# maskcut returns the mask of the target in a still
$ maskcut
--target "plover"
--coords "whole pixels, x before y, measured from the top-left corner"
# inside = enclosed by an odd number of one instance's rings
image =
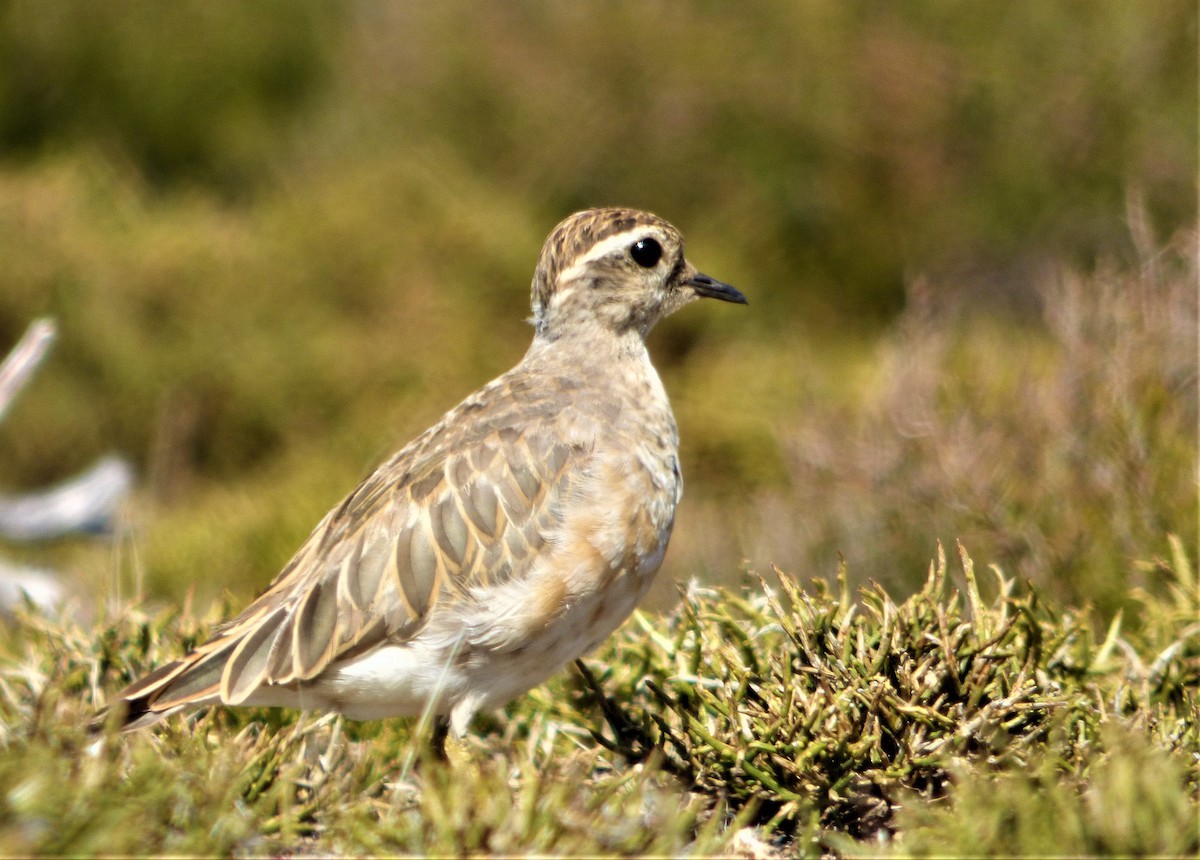
[[[700,296],[744,304],[747,299],[733,287],[700,273],[685,259],[681,233],[656,215],[629,209],[605,208],[579,212],[560,222],[544,243],[532,282],[534,341],[518,365],[474,393],[378,468],[323,519],[266,591],[202,645],[123,689],[126,729],[147,725],[184,708],[209,704],[278,706],[339,712],[356,720],[431,713],[460,737],[476,711],[502,706],[596,646],[627,619],[662,563],[682,490],[676,421],[643,341],[657,321]]]

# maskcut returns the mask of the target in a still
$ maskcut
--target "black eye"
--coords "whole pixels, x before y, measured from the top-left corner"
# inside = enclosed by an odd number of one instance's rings
[[[662,255],[662,249],[659,243],[652,238],[643,238],[630,247],[630,254],[634,261],[644,268],[651,268],[657,264]]]

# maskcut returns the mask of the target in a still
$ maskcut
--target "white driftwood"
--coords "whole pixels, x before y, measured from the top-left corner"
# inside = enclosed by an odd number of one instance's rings
[[[56,335],[56,325],[50,318],[41,318],[30,324],[22,338],[9,354],[0,367],[0,420],[2,420],[16,396],[28,381],[44,357]]]
[[[34,541],[51,539],[74,533],[102,533],[111,531],[121,503],[133,486],[133,470],[129,463],[118,457],[110,455],[101,459],[86,471],[51,488],[18,496],[0,495],[0,536],[13,541]]]
[[[121,503],[132,487],[133,471],[128,462],[116,456],[107,456],[84,472],[51,488],[22,495],[0,495],[0,537],[13,541],[38,541],[81,532],[101,533],[112,530]],[[52,319],[43,318],[34,321],[0,366],[0,422],[41,363],[56,336],[56,327]],[[46,611],[62,603],[66,592],[65,587],[51,571],[14,564],[0,560],[0,613],[10,612],[27,600]]]

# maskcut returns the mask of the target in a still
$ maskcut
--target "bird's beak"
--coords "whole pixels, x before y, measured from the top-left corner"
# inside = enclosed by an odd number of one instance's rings
[[[744,295],[734,287],[702,273],[696,272],[686,279],[684,283],[692,287],[696,294],[702,297],[716,298],[723,301],[745,305],[749,303]]]

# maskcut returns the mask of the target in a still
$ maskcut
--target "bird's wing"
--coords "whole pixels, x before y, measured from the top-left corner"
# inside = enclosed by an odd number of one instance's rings
[[[217,630],[213,638],[190,654],[147,675],[120,693],[129,706],[127,720],[218,699],[238,705],[264,684],[288,684],[313,679],[335,661],[367,650],[383,641],[402,642],[417,634],[438,602],[471,600],[471,588],[525,576],[547,536],[561,522],[564,497],[586,472],[587,443],[565,441],[553,431],[556,408],[535,398],[520,408],[479,409],[470,399],[372,474],[319,524],[276,579],[245,611]],[[457,428],[449,436],[445,424]]]

